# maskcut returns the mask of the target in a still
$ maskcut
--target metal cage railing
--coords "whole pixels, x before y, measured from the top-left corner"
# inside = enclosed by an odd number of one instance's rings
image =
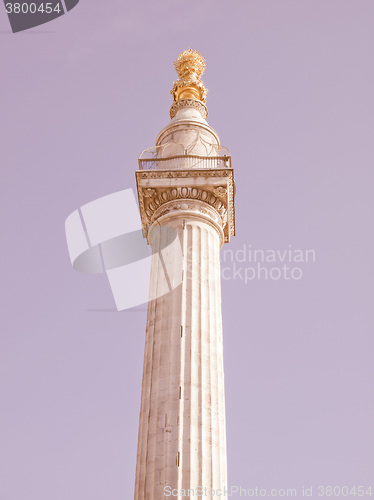
[[[229,155],[219,156],[208,156],[186,155],[177,155],[177,156],[158,158],[139,158],[139,170],[146,170],[155,169],[166,170],[193,169],[210,169],[231,168],[231,158]]]

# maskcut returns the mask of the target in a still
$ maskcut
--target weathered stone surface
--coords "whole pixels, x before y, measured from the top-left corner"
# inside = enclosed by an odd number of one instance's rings
[[[219,248],[221,244],[220,235],[215,227],[204,220],[192,219],[182,212],[180,216],[164,223],[178,232],[183,251],[183,280],[181,285],[167,294],[149,303],[138,446],[135,500],[156,500],[164,498],[164,487],[194,489],[200,486],[211,488],[222,488],[227,485],[226,468],[225,406],[224,391]],[[157,268],[152,268],[151,286],[157,286],[158,272],[163,272],[157,259]],[[151,246],[159,244],[160,238],[153,242],[151,230],[149,237]],[[164,258],[174,259],[172,254]]]

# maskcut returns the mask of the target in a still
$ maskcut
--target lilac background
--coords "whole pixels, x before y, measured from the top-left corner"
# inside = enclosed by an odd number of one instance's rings
[[[153,145],[158,131],[169,122],[170,90],[176,77],[172,63],[178,53],[190,46],[204,53],[208,66],[203,80],[208,88],[209,122],[232,153],[236,182],[237,235],[227,248],[235,250],[249,244],[257,248],[315,248],[318,261],[305,267],[302,281],[224,281],[223,290],[229,484],[247,487],[283,488],[325,484],[374,486],[373,321],[373,50],[374,4],[372,0],[253,0],[149,1],[139,2],[82,0],[72,12],[49,24],[17,35],[11,34],[4,8],[0,10],[1,74],[1,217],[2,239],[1,282],[2,320],[1,335],[0,500],[130,499],[133,495],[146,313],[144,306],[121,313],[115,312],[109,285],[103,276],[78,274],[71,269],[65,242],[64,223],[66,216],[83,204],[117,190],[135,187],[134,172],[140,151]]]

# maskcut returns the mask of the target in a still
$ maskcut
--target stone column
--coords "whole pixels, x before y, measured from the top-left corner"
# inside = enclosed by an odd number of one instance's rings
[[[166,268],[171,270],[169,277],[171,282],[178,277],[172,274],[182,272],[182,283],[167,294],[149,302],[146,336],[137,461],[135,500],[160,500],[165,497],[165,487],[185,491],[199,487],[222,489],[227,485],[224,384],[219,251],[224,239],[222,227],[218,222],[217,212],[207,203],[197,200],[190,204],[168,203],[169,212],[158,217],[157,211],[147,237],[155,255],[152,265],[151,288],[157,287],[157,283],[162,281],[165,268],[157,256],[162,252]],[[167,245],[166,239],[173,235],[171,228],[178,233],[182,251],[182,263],[173,261],[173,254],[160,250]]]
[[[157,135],[156,147],[144,151],[139,158],[140,169],[136,173],[140,212],[144,234],[153,250],[142,389],[136,473],[135,500],[161,500],[176,489],[179,500],[197,493],[196,488],[207,488],[203,496],[209,496],[209,490],[224,490],[227,484],[225,411],[222,330],[219,249],[235,233],[234,210],[234,183],[229,151],[221,146],[218,135],[207,123],[206,90],[200,78],[205,66],[204,58],[197,52],[190,49],[179,55],[175,64],[180,79],[175,82],[172,92],[174,102],[170,111],[171,122]],[[171,243],[175,236],[180,243],[179,254]]]

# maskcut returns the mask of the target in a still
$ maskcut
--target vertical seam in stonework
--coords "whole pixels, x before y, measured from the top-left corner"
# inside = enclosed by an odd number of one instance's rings
[[[206,405],[209,391],[209,371],[206,340],[205,338],[207,327],[206,321],[207,317],[207,311],[204,310],[208,307],[206,301],[207,297],[204,293],[203,283],[204,279],[203,268],[203,261],[202,257],[204,244],[203,242],[205,230],[201,230],[201,234],[200,251],[201,263],[199,271],[200,281],[200,300],[201,334],[201,348],[202,370],[201,391],[202,389],[202,438],[203,460],[202,464],[203,474],[203,485],[210,488],[210,484],[207,483],[207,476],[209,464],[209,446],[207,450],[207,446],[209,439],[209,429],[207,429],[206,423],[209,409]]]
[[[197,393],[198,404],[196,409],[198,425],[196,435],[198,451],[197,456],[195,456],[195,462],[199,463],[197,467],[200,472],[198,479],[198,484],[202,484],[202,474],[201,473],[204,461],[203,456],[202,449],[202,383],[202,326],[201,303],[201,226],[195,225],[197,241],[195,247],[193,273],[194,278],[194,289],[192,295],[191,309],[195,319],[194,324],[193,338],[196,351],[195,354],[198,365],[198,377],[195,381],[195,390]],[[190,456],[192,462],[194,455]],[[194,487],[197,485],[192,485],[190,486]]]
[[[147,426],[147,431],[145,447],[144,470],[144,494],[143,499],[146,499],[147,474],[148,464],[149,437],[150,425],[150,417],[152,394],[152,377],[153,373],[154,351],[155,328],[155,324],[154,322],[151,328],[152,334],[149,332],[149,340],[150,347],[149,351],[151,359],[150,360],[150,371],[148,389],[149,394],[148,403],[148,409],[146,418]],[[154,299],[153,318],[154,320],[155,316],[157,307],[157,299]]]
[[[185,458],[186,448],[189,452],[189,471],[185,475],[181,471],[182,479],[182,486],[185,487],[190,485],[186,485],[186,479],[189,484],[191,477],[191,455],[190,451],[191,443],[191,420],[192,398],[192,375],[191,370],[192,366],[191,364],[192,360],[191,351],[192,347],[191,342],[191,329],[189,334],[186,333],[183,337],[184,355],[184,383],[183,406],[184,413],[182,423],[183,421],[183,437],[182,441],[183,447],[183,453],[182,458],[183,464],[188,464]],[[188,300],[188,289],[190,281],[189,278],[188,267],[186,268],[184,274],[185,280],[186,300]],[[189,401],[186,400],[186,386],[189,385]],[[192,232],[193,230],[191,224],[186,228],[190,227],[191,241],[191,249],[192,247]],[[186,257],[188,266],[188,258],[189,254],[188,249],[188,243],[187,241]],[[184,444],[186,441],[186,433],[190,442],[185,448]],[[189,421],[185,422],[185,416],[186,412],[189,417]],[[184,412],[187,405],[188,411]],[[184,472],[186,472],[186,468],[184,465]],[[185,308],[188,306],[185,303]]]
[[[156,272],[152,268],[152,273],[154,277],[155,281],[155,295],[153,299],[154,306],[152,320],[153,318],[152,333],[152,337],[149,339],[151,348],[150,347],[151,359],[150,367],[149,390],[149,402],[147,420],[147,432],[146,447],[144,473],[144,494],[143,498],[146,499],[147,476],[148,462],[149,439],[150,425],[150,415],[152,396],[153,362],[154,364],[154,343],[155,339],[156,319],[156,315],[158,302],[157,295],[157,291],[159,283],[158,280],[158,276],[160,265],[159,258],[156,258],[157,264]],[[156,254],[158,257],[158,252],[161,246],[160,238],[157,241],[157,250]]]
[[[183,448],[184,426],[184,391],[182,388],[181,397],[178,402],[178,414],[179,418],[178,431],[178,441],[177,452],[179,452],[179,464],[177,472],[177,478],[178,476],[177,485],[179,491],[182,487],[183,475]],[[184,379],[185,361],[184,357],[185,351],[185,338],[179,336],[180,342],[179,354],[180,358],[179,381],[179,386],[183,388],[184,384]],[[182,287],[184,286],[184,282],[182,282]],[[184,264],[184,257],[183,259],[183,266]]]
[[[164,445],[163,476],[163,484],[166,485],[167,471],[167,460],[169,449],[169,434],[167,431],[168,423],[168,419],[171,419],[170,412],[171,385],[172,381],[171,367],[173,355],[173,348],[172,339],[174,332],[174,313],[175,305],[174,294],[173,296],[174,291],[172,291],[170,297],[171,305],[169,301],[169,306],[168,313],[170,312],[171,316],[171,320],[170,325],[168,323],[169,335],[167,350],[167,361],[168,365],[167,369],[168,375],[168,385],[166,402],[165,409],[166,416],[165,418],[164,441]],[[175,275],[175,263],[173,260],[173,265],[171,277]],[[172,435],[170,439],[172,442]]]
[[[195,220],[190,223],[191,232],[190,253],[190,269],[188,277],[189,296],[190,326],[189,338],[186,341],[186,355],[189,356],[190,368],[189,382],[190,386],[189,416],[188,427],[188,437],[190,441],[188,445],[189,457],[189,462],[188,487],[190,487],[193,476],[194,467],[193,466],[196,461],[196,456],[192,453],[191,453],[194,440],[197,440],[192,427],[192,420],[196,418],[196,414],[192,417],[192,413],[196,411],[193,400],[194,401],[196,397],[196,390],[194,376],[192,369],[196,370],[196,316],[194,312],[195,283],[193,277],[196,270],[196,250],[198,243],[198,233]],[[199,461],[199,457],[197,457],[197,461]],[[194,439],[191,437],[194,435]]]
[[[220,442],[221,474],[221,482],[224,487],[227,481],[226,445],[225,418],[225,396],[223,358],[223,348],[222,325],[221,300],[220,271],[220,263],[219,256],[217,253],[215,267],[218,274],[216,300],[217,306],[216,317],[218,327],[217,330],[217,358],[219,378],[222,390],[219,399],[219,404],[220,416],[219,420],[220,430]]]
[[[199,346],[199,356],[200,360],[199,367],[199,378],[198,382],[199,398],[199,405],[198,409],[199,413],[199,426],[198,430],[199,438],[199,460],[201,461],[199,464],[199,470],[200,474],[199,480],[199,484],[203,485],[204,469],[203,442],[204,435],[203,434],[203,413],[204,415],[203,406],[203,377],[204,373],[203,366],[203,347],[202,326],[201,303],[201,279],[199,282],[199,287],[198,302],[200,311],[199,320],[199,330],[198,334]],[[200,249],[199,255],[200,259],[199,265],[201,262],[201,231],[200,234],[200,239],[198,248]],[[198,270],[198,276],[201,276],[201,264]]]
[[[215,450],[213,444],[213,429],[214,431],[213,422],[214,418],[213,413],[213,405],[212,396],[213,386],[212,382],[214,362],[212,350],[212,347],[215,336],[214,327],[214,321],[212,321],[212,313],[214,316],[214,311],[212,297],[212,293],[214,293],[215,282],[215,277],[210,275],[212,256],[212,244],[211,240],[212,230],[209,226],[207,229],[207,267],[206,271],[207,277],[208,311],[208,326],[207,335],[209,340],[210,386],[210,422],[211,460],[211,487],[214,488],[213,465],[215,458]],[[213,288],[211,286],[213,280]]]
[[[206,482],[208,457],[208,452],[206,449],[208,431],[205,424],[207,408],[205,406],[206,398],[208,389],[207,384],[207,375],[206,348],[205,334],[206,328],[205,320],[206,314],[204,310],[206,307],[206,297],[203,292],[203,267],[202,263],[203,243],[203,230],[200,230],[200,264],[198,272],[198,276],[200,277],[199,284],[199,290],[200,322],[201,353],[201,368],[202,372],[201,381],[201,402],[202,424],[201,429],[202,457],[202,484],[207,487],[211,486]]]
[[[168,472],[168,457],[170,452],[171,454],[170,448],[172,448],[176,430],[176,426],[172,420],[173,411],[170,410],[172,404],[173,376],[171,369],[174,360],[176,331],[179,322],[178,319],[179,314],[175,315],[180,301],[178,287],[173,289],[169,292],[167,328],[168,328],[167,358],[165,360],[167,363],[167,373],[168,377],[167,388],[167,394],[165,406],[167,417],[166,427],[164,433],[163,449],[164,453],[164,457],[163,461],[164,465],[162,475],[163,485],[171,485],[171,481],[167,482]],[[168,260],[169,269],[172,268],[171,276],[175,278],[178,273],[179,264],[178,260],[169,255]],[[179,234],[177,229],[177,237],[176,241],[179,241]],[[171,432],[167,432],[167,428],[171,428]],[[175,283],[171,283],[172,287]]]
[[[194,469],[193,466],[193,461],[199,460],[195,455],[194,447],[196,440],[196,434],[193,427],[193,423],[196,417],[194,402],[196,397],[196,387],[194,386],[196,365],[196,336],[193,330],[194,326],[193,317],[193,297],[194,293],[193,280],[192,278],[196,261],[194,253],[192,249],[192,243],[193,225],[189,224],[191,239],[189,243],[188,249],[191,249],[188,253],[190,260],[187,259],[188,265],[186,284],[186,291],[189,290],[186,294],[186,320],[188,316],[190,320],[188,334],[186,329],[185,351],[190,355],[190,397],[189,408],[190,419],[188,423],[189,439],[190,439],[188,448],[189,450],[189,484],[191,484]]]
[[[168,414],[168,397],[161,404],[160,397],[160,384],[163,380],[165,365],[169,374],[170,340],[170,332],[169,321],[170,317],[169,312],[172,305],[170,302],[173,298],[169,278],[168,281],[169,292],[162,297],[161,321],[160,334],[159,351],[158,384],[157,400],[158,406],[156,421],[156,437],[155,460],[155,467],[154,494],[156,499],[158,496],[159,483],[165,475],[165,453],[167,438],[166,427],[168,418],[164,416]],[[163,278],[166,277],[168,269],[165,263],[170,265],[170,259],[169,254],[170,250],[169,246],[171,242],[169,240],[170,236],[170,232],[167,228],[165,232],[166,242],[162,247],[165,251],[165,259],[161,254],[162,250],[160,250],[160,256],[164,274]],[[164,351],[163,348],[164,332],[167,337],[167,346]],[[165,418],[165,426],[160,426],[157,424]],[[161,464],[159,477],[156,477],[160,463]],[[161,458],[158,454],[162,450],[164,454]],[[160,409],[163,405],[165,407],[162,413]],[[169,392],[169,382],[168,384],[168,394]],[[168,375],[168,382],[170,378]]]
[[[155,300],[148,302],[146,337],[144,359],[143,373],[142,392],[139,428],[140,440],[138,444],[138,456],[136,474],[136,485],[135,500],[145,500],[146,467],[147,463],[148,433],[150,402],[151,369],[147,375],[148,364],[151,364],[152,360],[151,356],[153,343],[153,335],[154,325],[150,325],[152,317],[152,311],[154,311],[155,305]],[[149,286],[152,286],[156,275],[157,267],[153,256],[152,261],[152,268],[155,272]],[[140,496],[140,486],[141,478],[143,483],[143,497]],[[148,406],[145,405],[145,401],[148,401]],[[148,398],[146,397],[148,392]]]
[[[145,414],[145,402],[146,398],[147,378],[146,370],[149,353],[149,327],[147,324],[145,339],[145,346],[143,366],[143,373],[142,388],[141,397],[140,414],[139,421],[138,444],[136,474],[135,495],[135,499],[139,498],[139,486],[140,482],[141,466],[145,466],[145,462],[142,463],[143,454],[144,438],[144,426],[146,425]],[[152,315],[150,313],[152,306],[151,302],[149,302],[148,307],[148,318]]]
[[[202,267],[202,275],[206,281],[205,285],[206,287],[206,296],[205,300],[207,307],[206,322],[204,334],[207,358],[207,373],[208,391],[207,398],[209,402],[208,413],[208,418],[210,421],[210,427],[207,433],[208,441],[208,448],[210,451],[209,463],[207,465],[207,469],[209,466],[210,472],[210,487],[213,487],[212,479],[213,479],[212,471],[213,453],[213,449],[212,444],[213,440],[212,431],[212,400],[211,396],[212,390],[212,370],[211,347],[211,320],[209,280],[209,257],[210,259],[209,250],[209,232],[212,228],[208,227],[204,228],[205,240],[202,247],[205,251],[207,255],[207,261],[204,265],[204,270]]]
[[[221,339],[220,334],[222,326],[221,322],[220,311],[221,306],[220,303],[220,281],[221,277],[220,272],[220,259],[219,255],[220,247],[220,241],[218,233],[215,237],[216,250],[214,255],[213,266],[216,278],[215,283],[215,310],[216,332],[216,362],[217,366],[216,370],[217,388],[217,414],[218,436],[219,441],[218,445],[219,473],[219,477],[220,487],[224,487],[223,478],[224,480],[222,455],[221,451],[224,443],[222,443],[222,424],[221,420],[225,417],[221,413],[221,406],[220,401],[224,392],[224,382],[220,375],[220,345]]]
[[[214,278],[213,283],[213,305],[214,303],[212,314],[213,314],[215,330],[214,331],[215,359],[215,384],[216,388],[215,399],[215,423],[217,427],[217,433],[216,440],[217,438],[215,459],[217,460],[217,464],[215,468],[218,474],[218,477],[214,485],[218,488],[222,488],[221,479],[221,452],[220,417],[219,398],[220,398],[219,367],[218,359],[219,353],[218,347],[219,339],[219,320],[217,316],[219,309],[217,302],[218,286],[218,280],[220,279],[220,275],[217,271],[217,265],[216,260],[219,259],[219,245],[217,241],[218,235],[214,233],[212,235],[212,243],[213,251],[211,257],[211,266],[212,274]]]
[[[149,500],[158,500],[155,498],[156,480],[156,474],[158,442],[159,429],[158,425],[160,401],[159,399],[160,377],[161,373],[162,351],[162,335],[164,328],[164,321],[167,320],[167,315],[163,314],[165,299],[165,294],[157,300],[161,302],[160,307],[160,314],[158,323],[155,324],[160,327],[155,328],[155,343],[154,345],[155,349],[154,353],[157,358],[157,362],[155,359],[155,371],[154,375],[157,382],[155,389],[155,403],[153,407],[155,411],[154,420],[154,431],[155,437],[154,441],[153,471],[153,477],[151,495]],[[164,275],[163,278],[165,277],[165,267],[161,253],[163,248],[167,248],[168,242],[167,236],[170,232],[162,230],[165,228],[160,228],[161,236],[159,258],[162,263],[162,267]]]
[[[179,454],[179,466],[177,472],[178,479],[177,482],[178,488],[182,487],[183,475],[183,428],[184,424],[183,419],[185,390],[184,392],[184,374],[185,364],[184,360],[185,344],[185,339],[186,335],[181,336],[181,327],[184,323],[183,313],[184,315],[185,287],[186,277],[185,264],[185,247],[188,233],[188,229],[184,229],[184,221],[182,220],[179,228],[182,245],[182,269],[180,270],[182,274],[181,291],[181,298],[179,306],[179,328],[177,331],[177,324],[175,333],[179,341],[179,346],[180,366],[179,375],[180,397],[178,404],[177,447]]]
[[[206,381],[207,391],[205,399],[207,419],[209,423],[207,429],[206,441],[208,450],[206,464],[206,475],[208,479],[209,486],[212,487],[212,460],[213,456],[212,443],[212,433],[211,394],[212,387],[211,384],[211,368],[210,335],[210,312],[209,283],[206,283],[206,293],[205,302],[207,306],[208,312],[205,316],[205,327],[203,333],[205,357],[206,359]],[[208,228],[204,228],[204,237],[207,241],[204,241],[203,247],[208,255],[208,261],[209,263],[208,231],[209,225]],[[201,273],[203,277],[205,273],[205,278],[208,282],[209,280],[207,269],[203,269],[203,265]]]
[[[213,372],[215,381],[214,386],[214,402],[212,399],[212,430],[213,428],[213,421],[215,433],[212,432],[212,450],[213,454],[212,467],[212,475],[213,487],[220,488],[220,451],[219,446],[220,442],[219,433],[219,425],[218,421],[219,417],[218,410],[219,387],[217,378],[218,374],[217,357],[217,305],[216,301],[217,287],[217,275],[215,272],[215,257],[217,252],[216,239],[216,234],[211,230],[210,237],[210,272],[212,277],[211,298],[212,303],[211,312],[214,329],[211,334],[212,335],[211,340],[214,353],[211,357],[214,364],[214,368]],[[213,439],[215,439],[214,447],[213,444]]]
[[[219,316],[220,309],[219,298],[219,282],[217,282],[216,305],[217,339],[217,372],[218,382],[221,386],[222,382],[221,373],[221,337],[220,326],[221,320]],[[224,464],[222,461],[222,447],[224,446],[223,437],[222,414],[222,391],[220,391],[218,400],[219,410],[219,428],[220,450],[220,477],[222,482],[224,478]],[[215,258],[215,267],[217,270],[217,265],[219,265],[219,257],[218,254]],[[219,277],[220,279],[220,274],[217,273]],[[221,389],[225,389],[222,386]]]
[[[191,416],[192,406],[192,344],[193,340],[192,321],[193,312],[192,308],[193,294],[192,285],[193,281],[190,273],[187,273],[186,286],[186,295],[188,299],[190,311],[190,329],[189,336],[185,335],[184,345],[185,367],[185,371],[188,363],[189,369],[189,379],[187,376],[187,381],[189,384],[189,391],[188,412],[187,421],[185,421],[185,417],[183,417],[183,425],[184,429],[183,442],[186,443],[186,433],[189,440],[189,443],[183,451],[185,456],[186,450],[189,452],[188,463],[189,470],[186,478],[183,482],[184,486],[189,487],[191,482],[191,462],[192,458],[191,451],[191,424],[192,420]],[[191,253],[190,251],[192,270],[194,259],[193,253],[194,237],[196,237],[194,225],[191,222],[189,226],[191,238],[190,243]],[[189,254],[187,246],[187,257]],[[184,385],[186,386],[186,376]],[[186,404],[186,399],[184,399],[184,404]]]
[[[175,388],[179,385],[179,381],[173,388],[173,376],[172,369],[174,364],[176,341],[174,344],[173,339],[176,339],[177,329],[179,322],[174,319],[179,317],[180,313],[178,310],[180,303],[180,297],[179,293],[183,293],[178,291],[179,286],[172,292],[171,317],[169,344],[168,353],[169,351],[168,368],[169,377],[168,388],[167,406],[166,404],[168,418],[171,418],[170,405],[175,403],[175,398],[171,401],[173,394],[175,397]],[[173,455],[173,446],[175,445],[175,441],[178,442],[175,438],[176,434],[178,437],[178,429],[177,422],[171,421],[172,432],[171,436],[167,435],[166,438],[164,463],[165,465],[165,481],[168,477],[168,459],[169,455]],[[173,261],[173,276],[177,276],[177,271],[179,271],[179,263],[175,258]],[[166,484],[174,488],[175,484],[174,485],[170,479]],[[175,418],[174,413],[172,418]],[[177,448],[174,452],[177,453]]]

